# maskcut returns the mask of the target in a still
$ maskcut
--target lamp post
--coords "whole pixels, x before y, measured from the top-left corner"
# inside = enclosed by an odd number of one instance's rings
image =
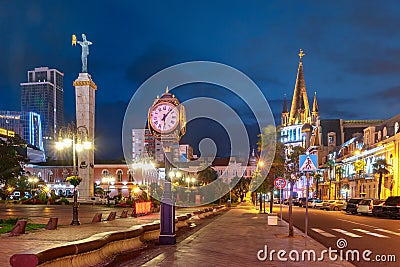
[[[110,183],[114,183],[115,182],[115,178],[113,177],[103,177],[102,180],[103,183],[107,183],[108,184],[107,191],[107,205],[110,205],[110,195],[109,197],[110,191]]]
[[[190,182],[192,182],[192,185],[193,187],[196,180],[194,177],[188,177],[187,176],[186,181],[188,185],[187,188],[188,198],[187,200],[189,204],[190,201]]]
[[[40,180],[36,177],[30,177],[29,179],[28,177],[28,182],[31,183],[31,193],[32,197],[34,196],[33,191],[34,193],[35,184]]]
[[[58,141],[56,142],[56,146],[57,150],[67,149],[72,147],[73,169],[73,175],[66,179],[74,186],[74,196],[73,213],[73,217],[71,225],[80,225],[78,218],[77,188],[76,187],[81,183],[81,179],[78,175],[78,170],[76,160],[76,154],[84,150],[91,149],[92,143],[88,138],[89,136],[88,130],[86,126],[82,126],[76,127],[74,123],[70,123],[67,127],[62,127],[59,131]]]

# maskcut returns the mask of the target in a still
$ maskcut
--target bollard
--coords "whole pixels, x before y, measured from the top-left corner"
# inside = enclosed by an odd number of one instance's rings
[[[116,214],[116,212],[110,212],[109,217],[108,215],[107,221],[111,221],[115,220]]]
[[[12,230],[9,234],[9,236],[14,236],[18,235],[23,234],[25,233],[26,223],[27,225],[27,220],[18,220],[16,224]]]
[[[48,222],[46,226],[45,227],[46,230],[53,230],[57,229],[58,219],[57,217],[51,217]]]
[[[136,217],[136,212],[135,207],[132,211],[131,216],[132,217]]]
[[[276,213],[269,213],[268,216],[268,225],[278,225],[278,217]]]
[[[96,213],[93,218],[92,220],[92,224],[93,223],[101,222],[102,218],[102,213]]]
[[[121,215],[120,218],[127,218],[128,210],[123,210]]]

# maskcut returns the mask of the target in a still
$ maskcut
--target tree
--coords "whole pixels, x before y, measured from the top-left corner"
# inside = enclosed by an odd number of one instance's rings
[[[245,194],[249,191],[250,179],[248,178],[241,177],[235,176],[231,181],[230,186],[232,193],[238,197],[236,198],[240,198],[240,202],[243,202]]]
[[[380,200],[381,196],[381,190],[383,179],[383,175],[390,173],[388,169],[391,165],[386,162],[386,159],[378,159],[373,165],[373,173],[375,174],[379,174],[378,189],[378,197]]]
[[[343,174],[345,170],[342,166],[338,166],[335,171],[337,176],[337,180],[339,181],[338,198],[339,200],[340,196],[340,193],[342,185],[341,185]]]
[[[0,184],[4,184],[3,189],[7,188],[14,187],[17,183],[19,177],[23,176],[22,162],[26,161],[26,157],[22,156],[22,152],[21,149],[26,145],[23,139],[16,134],[14,138],[0,138]],[[6,190],[2,190],[2,198],[5,198],[7,194],[4,192],[10,192]]]
[[[332,176],[332,170],[334,169],[335,165],[335,161],[332,159],[331,159],[326,162],[326,165],[329,169],[329,173],[328,177],[329,181],[329,189],[328,193],[329,193],[328,199],[331,199],[331,194],[332,196],[331,191],[332,191],[331,188],[332,179],[331,174]]]
[[[314,178],[316,182],[316,189],[315,193],[316,197],[319,197],[317,198],[322,199],[319,193],[319,183],[322,177],[323,177],[321,173],[315,173],[314,176]]]
[[[208,184],[214,181],[218,178],[218,173],[210,166],[208,166],[208,167],[198,172],[197,173],[198,176],[197,177],[199,184],[199,185],[203,186]]]
[[[300,155],[301,155],[305,154],[305,150],[304,148],[300,146],[295,146],[292,151],[289,151],[287,159],[285,165],[285,169],[286,179],[289,180],[290,191],[289,202],[289,236],[292,237],[294,236],[293,219],[292,207],[293,205],[293,188],[295,183],[300,176],[301,175],[299,171],[299,161]]]
[[[271,192],[270,205],[270,212],[272,212],[273,206],[273,190],[274,186],[273,181],[277,176],[283,176],[284,172],[284,164],[285,160],[284,155],[284,145],[276,140],[280,140],[279,129],[272,125],[263,128],[262,133],[258,136],[259,138],[257,144],[262,158],[260,159],[266,161],[264,165],[271,167],[266,176],[265,180],[262,174],[260,179],[255,186],[259,186],[258,192],[264,192],[269,191]]]
[[[358,182],[357,186],[359,189],[361,194],[361,174],[364,170],[366,164],[365,164],[364,160],[360,159],[361,160],[356,160],[353,164],[355,168],[355,170],[358,175]]]

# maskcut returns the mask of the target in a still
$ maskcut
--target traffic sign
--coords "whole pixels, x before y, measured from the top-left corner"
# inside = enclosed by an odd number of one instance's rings
[[[317,155],[300,155],[299,160],[299,170],[302,171],[313,171],[317,170],[318,162]]]
[[[286,187],[286,180],[283,178],[277,178],[274,180],[274,184],[277,189],[282,189]]]

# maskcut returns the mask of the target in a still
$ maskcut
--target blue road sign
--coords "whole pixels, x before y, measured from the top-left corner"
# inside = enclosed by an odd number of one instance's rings
[[[299,160],[299,170],[302,171],[313,171],[317,170],[318,166],[318,162],[317,155],[300,155]]]

